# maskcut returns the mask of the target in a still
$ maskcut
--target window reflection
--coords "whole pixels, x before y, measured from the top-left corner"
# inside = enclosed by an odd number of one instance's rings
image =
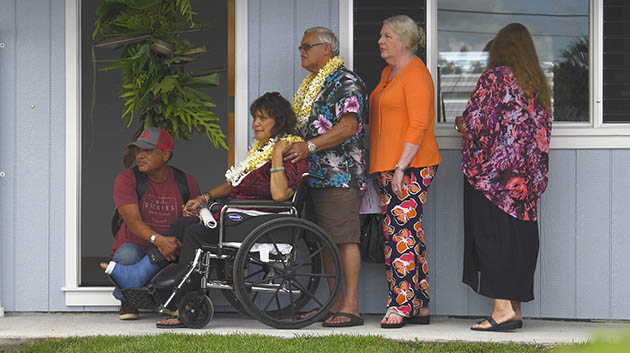
[[[463,2],[459,0],[438,0],[438,85],[439,89],[438,122],[454,122],[455,117],[462,114],[479,77],[486,67],[491,40],[500,29],[509,23],[518,22],[526,26],[532,35],[541,66],[546,74],[553,93],[553,113],[555,121],[573,121],[584,122],[589,121],[588,57],[589,37],[589,7],[588,0],[532,0],[528,1],[516,0],[478,0],[474,2]]]

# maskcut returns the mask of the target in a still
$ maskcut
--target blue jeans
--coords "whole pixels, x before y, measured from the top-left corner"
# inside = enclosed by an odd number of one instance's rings
[[[145,249],[139,245],[132,243],[128,242],[121,245],[114,253],[112,261],[116,262],[117,264],[128,265],[132,265],[140,261],[147,254]],[[122,293],[118,289],[114,289],[113,296],[122,302],[123,298]]]
[[[110,275],[116,282],[120,288],[124,289],[127,288],[140,288],[162,267],[156,264],[152,264],[148,255],[145,255],[140,261],[135,264],[131,265],[116,264],[116,265]]]

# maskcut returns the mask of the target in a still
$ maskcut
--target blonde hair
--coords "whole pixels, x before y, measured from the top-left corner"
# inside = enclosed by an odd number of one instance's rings
[[[418,49],[418,47],[424,48],[425,44],[425,31],[412,19],[405,15],[398,15],[387,18],[383,21],[383,25],[388,25],[404,44],[406,48],[414,52]]]
[[[488,68],[494,68],[500,66],[508,66],[514,74],[520,86],[530,98],[534,98],[546,109],[551,109],[551,90],[546,77],[539,63],[536,51],[530,34],[526,27],[519,23],[512,23],[501,29],[493,40],[491,44]]]

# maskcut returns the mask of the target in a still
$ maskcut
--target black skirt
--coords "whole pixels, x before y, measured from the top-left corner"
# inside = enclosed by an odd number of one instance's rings
[[[463,282],[482,295],[497,299],[503,299],[526,302],[534,299],[533,288],[534,276],[539,248],[539,235],[537,221],[524,221],[513,217],[500,209],[485,197],[483,193],[473,188],[464,176],[464,229],[465,233]]]

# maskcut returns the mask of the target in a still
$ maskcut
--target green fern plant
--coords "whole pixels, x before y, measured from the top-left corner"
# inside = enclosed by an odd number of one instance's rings
[[[121,117],[123,127],[130,128],[135,121],[139,120],[141,124],[138,132],[147,127],[162,127],[174,136],[191,141],[194,132],[205,134],[215,147],[221,146],[226,149],[225,136],[212,109],[216,106],[202,88],[218,86],[220,77],[217,70],[208,70],[197,74],[185,72],[184,65],[195,60],[206,51],[205,47],[196,47],[182,37],[183,32],[194,30],[199,26],[193,19],[194,14],[189,0],[106,0],[99,5],[96,12],[97,16],[93,37],[99,41],[94,48],[113,48],[122,47],[122,56],[118,59],[97,61],[109,65],[99,70],[105,71],[120,70],[122,74],[122,83],[120,93],[125,108]]]

